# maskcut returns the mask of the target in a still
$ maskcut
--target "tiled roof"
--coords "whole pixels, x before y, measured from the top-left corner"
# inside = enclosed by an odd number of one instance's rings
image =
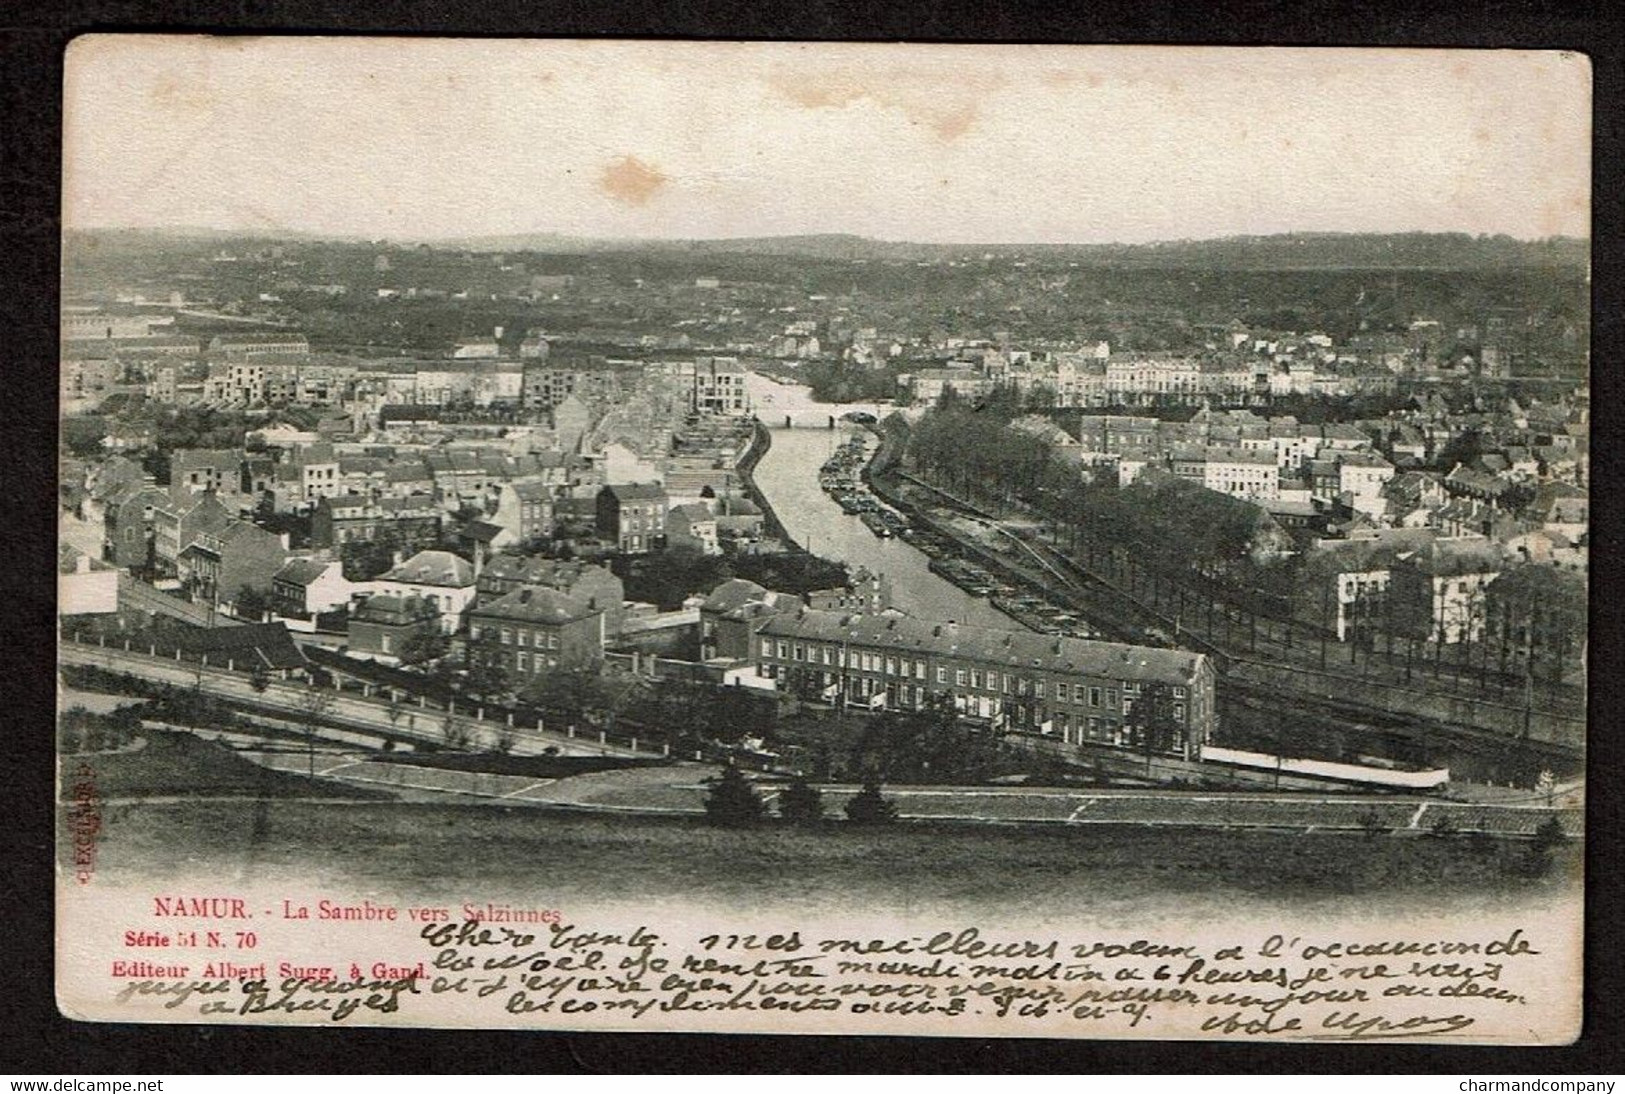
[[[191,651],[208,653],[212,657],[225,657],[234,659],[240,667],[257,659],[268,667],[278,669],[302,667],[307,663],[303,653],[293,641],[286,627],[281,622],[212,627],[185,627],[177,635],[178,644]]]
[[[667,497],[665,489],[660,484],[611,484],[603,487],[603,491],[607,491],[619,501],[640,500],[661,500]]]
[[[741,578],[734,578],[724,582],[713,589],[701,607],[702,611],[712,613],[726,613],[746,603],[762,600],[769,592],[766,588],[754,582]]]
[[[275,581],[308,585],[319,579],[333,563],[314,559],[294,558],[285,563],[274,577]]]
[[[356,611],[352,621],[382,625],[399,626],[431,619],[438,619],[438,610],[426,600],[415,596],[400,596],[392,594],[380,594],[369,597]]]
[[[427,550],[419,552],[384,574],[382,580],[414,584],[458,588],[468,587],[474,584],[473,566],[468,561],[448,551],[438,550]]]
[[[473,613],[474,617],[549,624],[561,624],[600,614],[600,609],[589,606],[587,601],[541,586],[526,585],[510,592],[490,603],[478,606]]]

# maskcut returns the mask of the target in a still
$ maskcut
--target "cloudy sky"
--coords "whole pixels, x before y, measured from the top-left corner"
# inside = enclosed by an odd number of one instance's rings
[[[1120,47],[801,45],[97,36],[78,40],[68,54],[64,219],[66,227],[207,227],[414,239],[535,231],[589,236],[686,238],[845,232],[892,240],[986,242],[1133,242],[1285,231],[1461,231],[1530,237],[1589,234],[1590,71],[1585,59],[1556,53]]]

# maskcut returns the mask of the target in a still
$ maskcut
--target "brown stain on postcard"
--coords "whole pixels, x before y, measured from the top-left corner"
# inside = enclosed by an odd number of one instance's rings
[[[671,180],[656,167],[632,155],[625,155],[605,166],[599,181],[599,188],[612,199],[624,204],[638,206],[646,205]]]
[[[981,113],[981,98],[1003,86],[1003,79],[995,75],[967,71],[946,85],[939,78],[921,79],[893,72],[883,84],[852,76],[833,75],[807,78],[782,75],[768,80],[775,91],[792,103],[806,109],[842,109],[864,101],[901,114],[912,125],[927,128],[945,143],[954,141],[972,129]]]

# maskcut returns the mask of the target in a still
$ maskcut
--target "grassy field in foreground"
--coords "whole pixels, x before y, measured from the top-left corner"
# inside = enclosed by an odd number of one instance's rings
[[[329,805],[283,800],[238,805],[230,802],[152,803],[112,807],[106,818],[99,867],[116,875],[163,877],[205,864],[235,878],[295,876],[348,889],[461,895],[547,892],[550,900],[691,897],[742,907],[758,906],[765,897],[799,910],[1039,907],[1114,909],[1132,922],[1159,905],[1186,909],[1206,905],[1277,907],[1324,906],[1375,912],[1385,908],[1448,907],[1553,899],[1577,891],[1580,856],[1576,842],[1558,848],[1549,875],[1522,877],[1513,868],[1526,845],[1511,842],[1475,848],[1466,840],[1123,827],[1029,828],[903,824],[877,831],[834,824],[827,830],[717,830],[698,820],[568,814],[537,810],[443,805]]]

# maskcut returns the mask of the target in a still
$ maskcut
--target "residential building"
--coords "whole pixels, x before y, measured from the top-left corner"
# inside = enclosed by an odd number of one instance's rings
[[[1353,510],[1379,521],[1389,506],[1382,490],[1395,474],[1395,467],[1381,456],[1371,451],[1343,451],[1338,454],[1339,498]]]
[[[600,535],[615,545],[618,552],[631,554],[645,553],[664,545],[669,499],[664,488],[656,484],[613,484],[603,486],[597,493],[597,525]]]
[[[899,376],[899,386],[911,392],[909,401],[915,406],[931,406],[939,402],[945,391],[951,390],[961,398],[979,398],[991,393],[998,384],[995,380],[968,368],[940,368],[922,369],[910,374]]]
[[[808,607],[821,610],[879,613],[892,607],[892,584],[883,574],[873,573],[861,565],[851,576],[846,586],[808,592],[805,597]]]
[[[423,550],[400,563],[376,579],[373,586],[376,593],[420,598],[432,604],[439,613],[442,634],[451,635],[460,628],[464,614],[476,599],[477,575],[474,565],[460,556],[444,550]]]
[[[181,551],[177,567],[178,575],[192,590],[193,598],[234,607],[243,591],[250,589],[269,594],[276,574],[281,570],[287,559],[287,547],[282,537],[245,521],[233,520],[217,532],[199,532],[190,544]]]
[[[691,503],[672,507],[668,512],[666,524],[667,546],[672,547],[683,547],[712,555],[720,553],[717,519],[704,503]]]
[[[937,696],[949,696],[963,717],[1057,737],[1067,743],[1135,747],[1197,759],[1214,726],[1214,671],[1206,655],[1180,650],[1157,649],[921,620],[901,615],[830,612],[810,609],[767,617],[754,637],[758,675],[775,681],[780,690],[806,698],[844,701],[872,708],[919,709]],[[1147,683],[1168,686],[1177,727],[1162,740],[1135,742],[1126,716]]]
[[[304,355],[310,353],[310,345],[307,337],[301,334],[279,334],[275,332],[215,336],[208,345],[208,355],[223,357],[228,359],[270,355]]]
[[[470,613],[469,639],[471,656],[481,656],[505,669],[516,684],[555,669],[591,668],[602,660],[606,629],[604,611],[589,601],[541,586],[525,585],[477,607]]]
[[[349,656],[391,664],[399,663],[403,654],[414,640],[432,637],[440,632],[440,613],[434,605],[422,598],[392,594],[378,594],[367,597],[356,609],[347,622],[346,652]]]
[[[292,558],[274,575],[271,588],[273,605],[277,614],[290,617],[307,618],[346,607],[354,592],[354,585],[344,577],[341,561],[316,558]]]
[[[319,498],[312,514],[312,545],[319,548],[340,546],[350,542],[368,542],[385,539],[406,549],[430,545],[438,540],[444,510],[430,498],[420,496],[403,498],[386,498],[344,497]]]
[[[611,635],[619,633],[624,614],[625,591],[622,581],[607,567],[575,559],[524,558],[499,555],[488,560],[482,568],[477,584],[481,600],[494,599],[525,586],[547,587],[584,601],[604,611],[607,631]]]
[[[140,314],[80,313],[65,312],[60,319],[60,337],[65,341],[72,339],[107,340],[134,338],[145,338],[151,335],[154,322],[153,316]]]
[[[700,607],[702,660],[723,659],[731,661],[753,661],[753,639],[756,632],[769,616],[787,611],[792,612],[801,610],[803,603],[791,594],[775,592],[747,579],[735,578],[722,583],[712,590]]]
[[[1405,553],[1391,567],[1389,598],[1396,631],[1431,643],[1454,644],[1479,641],[1483,637],[1485,622],[1485,591],[1506,566],[1496,551],[1481,545],[1450,547],[1436,542],[1431,549]]]
[[[178,577],[182,552],[202,534],[219,535],[234,518],[232,513],[214,493],[193,494],[183,489],[172,488],[165,502],[154,506],[152,513],[153,527],[153,569],[162,577]]]
[[[694,362],[693,379],[692,408],[697,411],[734,416],[743,416],[749,412],[749,399],[746,388],[747,369],[735,358],[721,357],[701,357]]]
[[[192,494],[211,492],[222,495],[235,495],[240,493],[242,453],[234,450],[176,449],[171,456],[171,486],[183,489]]]
[[[501,529],[490,544],[494,549],[513,546],[550,533],[554,527],[553,510],[553,491],[543,480],[502,483],[497,494],[497,508],[488,521]]]
[[[725,494],[717,499],[715,516],[719,538],[740,541],[751,541],[760,537],[764,521],[764,517],[759,508],[747,498]]]
[[[103,509],[104,533],[104,558],[120,569],[144,569],[152,564],[155,516],[158,509],[171,505],[174,501],[164,490],[152,485],[135,484],[127,486],[105,501]]]
[[[1274,500],[1278,498],[1280,481],[1277,461],[1273,451],[1254,450],[1241,447],[1208,446],[1203,451],[1203,472],[1201,482],[1206,488],[1232,496],[1258,501]]]

